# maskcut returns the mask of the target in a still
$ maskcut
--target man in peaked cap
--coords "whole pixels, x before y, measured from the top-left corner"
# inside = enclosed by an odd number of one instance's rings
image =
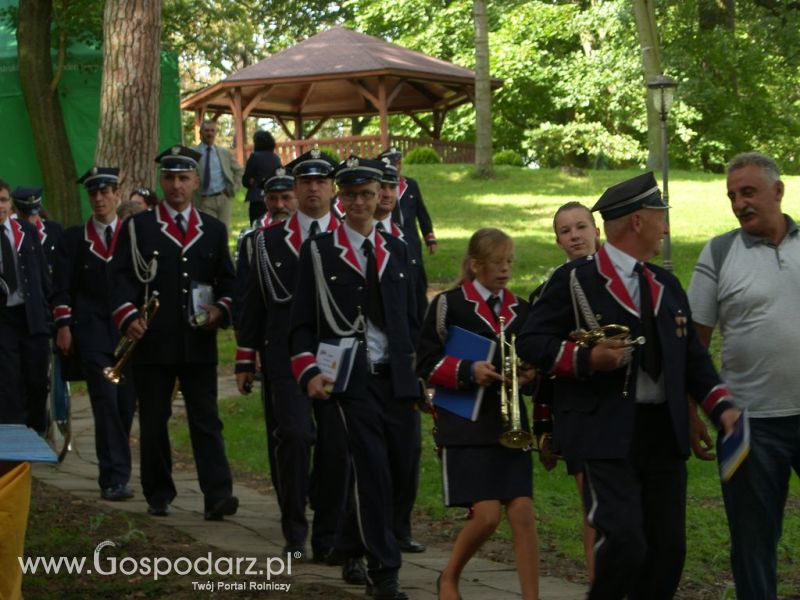
[[[418,392],[412,366],[415,337],[418,329],[413,284],[409,271],[406,245],[392,235],[378,233],[373,225],[383,171],[383,162],[350,157],[336,168],[336,179],[345,211],[345,220],[340,228],[307,241],[300,253],[289,337],[293,372],[300,386],[310,397],[323,402],[335,402],[341,417],[340,427],[347,435],[354,471],[353,483],[362,543],[368,558],[368,595],[381,600],[402,600],[408,597],[397,588],[401,557],[391,520],[393,464],[390,439],[410,430],[414,400]],[[341,392],[333,393],[330,378],[323,374],[316,359],[319,341],[345,340],[355,344],[355,359],[348,383]],[[317,311],[319,301],[327,308]],[[407,421],[400,416],[401,411],[407,413]]]
[[[333,173],[336,163],[333,158],[315,148],[305,153],[285,166],[292,176],[277,174],[266,183],[268,199],[291,180],[297,209],[288,219],[256,233],[253,242],[253,257],[242,301],[237,354],[237,383],[241,392],[246,393],[254,374],[256,348],[268,349],[261,362],[262,371],[271,388],[271,395],[266,401],[267,426],[274,439],[277,466],[275,472],[286,551],[306,553],[305,543],[309,528],[305,517],[306,499],[310,499],[315,514],[311,530],[311,546],[315,560],[323,561],[336,544],[337,534],[342,525],[346,495],[345,483],[348,463],[345,438],[339,427],[337,411],[331,404],[313,400],[298,387],[292,374],[288,339],[290,310],[296,299],[294,293],[301,244],[310,237],[339,227],[339,221],[330,213],[330,199],[333,195]]]
[[[133,216],[122,226],[112,262],[112,293],[113,319],[120,332],[138,343],[132,359],[135,385],[139,400],[141,469],[142,486],[150,515],[167,516],[176,491],[171,474],[171,453],[168,431],[172,391],[177,379],[185,400],[189,428],[200,487],[204,497],[204,516],[206,520],[219,520],[236,512],[239,500],[232,494],[232,478],[226,455],[217,405],[217,329],[230,325],[234,272],[228,249],[226,228],[219,220],[195,209],[190,202],[199,184],[197,168],[200,155],[192,149],[173,145],[155,159],[160,165],[160,183],[166,199],[157,206]],[[139,310],[156,294],[160,303],[159,309],[149,322]]]
[[[0,363],[0,423],[27,424],[43,436],[47,427],[47,410],[50,322],[47,308],[51,294],[51,282],[46,259],[36,229],[24,219],[13,218],[10,186],[0,179],[0,299],[5,299],[0,306],[0,352],[4,358]],[[35,195],[29,191],[20,194],[27,198]]]
[[[665,206],[652,173],[646,173],[608,188],[592,209],[602,214],[607,241],[597,254],[572,261],[556,270],[541,295],[517,341],[518,356],[553,376],[554,448],[567,458],[585,461],[584,491],[590,521],[600,541],[595,547],[595,576],[588,599],[613,599],[626,597],[636,599],[673,598],[679,582],[685,557],[686,460],[689,450],[687,393],[701,406],[716,426],[730,432],[739,414],[695,333],[688,302],[679,281],[667,271],[646,261],[659,253],[660,241],[666,231]],[[614,324],[628,326],[632,338],[644,337],[644,344],[625,347],[623,340],[607,340],[590,347],[578,344],[574,332]]]
[[[398,223],[404,234],[404,238],[409,247],[410,255],[418,264],[421,278],[418,288],[417,301],[419,311],[423,316],[428,305],[427,294],[427,277],[424,267],[422,247],[421,230],[425,245],[431,255],[438,250],[438,242],[434,234],[432,221],[425,205],[419,185],[416,180],[402,174],[402,150],[391,146],[377,157],[381,160],[386,159],[398,170],[397,204],[392,214],[394,221]]]
[[[119,191],[119,169],[110,167],[92,167],[78,181],[87,189],[92,215],[87,222],[67,229],[58,244],[54,283],[54,319],[57,329],[56,346],[64,356],[76,355],[87,384],[94,418],[96,451],[99,470],[98,482],[102,499],[113,501],[125,500],[134,496],[128,485],[131,473],[131,457],[129,436],[135,410],[136,398],[130,368],[126,370],[126,379],[116,386],[103,375],[104,369],[117,363],[114,354],[120,335],[112,320],[111,277],[115,246],[122,224],[116,213],[121,199]]]

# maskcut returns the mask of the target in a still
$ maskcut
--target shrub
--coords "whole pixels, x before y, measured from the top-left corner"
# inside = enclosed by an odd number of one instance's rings
[[[524,167],[524,162],[521,156],[513,150],[507,149],[509,150],[502,150],[494,154],[492,160],[494,165],[508,165],[518,167]]]
[[[640,166],[645,163],[647,155],[646,149],[635,139],[628,135],[611,133],[602,124],[595,122],[587,123],[575,122],[560,124],[545,122],[535,129],[526,131],[524,145],[531,153],[535,161],[542,167],[574,166],[584,168],[614,168]]]
[[[429,147],[418,147],[413,149],[403,156],[403,162],[406,164],[442,164],[442,159],[434,149]]]

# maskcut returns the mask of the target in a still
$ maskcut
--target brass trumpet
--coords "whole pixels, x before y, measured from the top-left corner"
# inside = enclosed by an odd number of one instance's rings
[[[499,320],[500,329],[499,340],[501,359],[501,371],[504,380],[501,385],[500,392],[500,410],[504,429],[499,439],[500,444],[508,448],[521,449],[531,447],[534,441],[531,433],[522,429],[521,422],[519,399],[519,387],[517,370],[521,363],[517,357],[515,345],[515,334],[510,335],[510,341],[506,342],[505,329],[505,318],[500,315]]]
[[[629,338],[630,328],[624,325],[618,324],[609,324],[588,330],[578,329],[570,333],[570,338],[578,345],[582,347],[590,348],[605,340],[620,340],[624,342],[623,347],[630,347],[640,345],[644,345],[646,340],[644,336],[640,336],[636,338]]]
[[[124,382],[125,378],[122,372],[130,359],[138,341],[124,336],[120,340],[114,352],[114,357],[118,360],[114,365],[103,369],[103,374],[106,379],[115,385],[119,385]],[[159,308],[160,303],[156,294],[153,294],[147,302],[140,310],[140,317],[145,321],[146,325],[150,325]]]

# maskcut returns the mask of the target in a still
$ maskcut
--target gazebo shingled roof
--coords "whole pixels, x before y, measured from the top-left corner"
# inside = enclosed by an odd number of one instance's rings
[[[275,118],[290,138],[301,137],[303,120],[318,120],[306,137],[312,137],[328,118],[380,115],[383,146],[388,146],[388,114],[408,114],[435,139],[439,137],[444,117],[449,110],[473,99],[475,74],[469,69],[342,27],[333,27],[289,48],[242,69],[223,80],[186,97],[180,105],[185,110],[194,110],[197,129],[205,113],[233,113],[238,140],[247,140],[243,121],[249,116]],[[432,130],[414,115],[418,112],[433,112],[434,122]],[[244,144],[238,143],[240,161],[244,159]],[[500,87],[501,81],[493,78],[492,88]],[[286,125],[289,120],[294,122],[294,132]]]

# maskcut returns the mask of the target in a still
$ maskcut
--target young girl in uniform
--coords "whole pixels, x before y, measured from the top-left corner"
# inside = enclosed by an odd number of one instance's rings
[[[532,464],[530,451],[503,447],[498,440],[505,429],[500,408],[500,348],[496,349],[493,362],[463,360],[445,354],[449,326],[456,326],[499,343],[500,317],[504,317],[506,340],[521,328],[528,314],[528,304],[506,288],[512,274],[513,242],[507,234],[493,227],[479,230],[471,237],[458,286],[437,296],[428,310],[418,349],[418,374],[431,385],[468,391],[482,385],[485,389],[478,417],[474,422],[443,409],[437,410],[435,438],[441,452],[444,501],[447,506],[473,507],[473,514],[457,537],[449,560],[437,581],[439,600],[455,600],[459,598],[459,579],[466,564],[498,526],[504,508],[512,530],[516,562],[523,598],[530,600],[538,599],[538,543],[532,496]],[[516,398],[520,411],[522,429],[529,431],[527,415],[520,398]],[[519,384],[524,385],[532,380],[534,371],[520,371]]]
[[[553,224],[557,245],[565,252],[567,260],[570,261],[596,253],[600,244],[600,231],[590,210],[579,202],[573,201],[561,206],[554,215]],[[594,571],[594,552],[595,532],[589,523],[584,510],[582,530],[582,538],[589,582],[593,581]],[[567,472],[575,477],[579,494],[583,499],[583,467],[582,462],[567,460]],[[542,379],[537,387],[535,401],[537,405],[549,405],[552,389],[547,379]],[[531,296],[530,301],[533,305],[546,284],[542,284]],[[542,455],[545,466],[550,469],[555,463],[547,459],[546,455]]]

